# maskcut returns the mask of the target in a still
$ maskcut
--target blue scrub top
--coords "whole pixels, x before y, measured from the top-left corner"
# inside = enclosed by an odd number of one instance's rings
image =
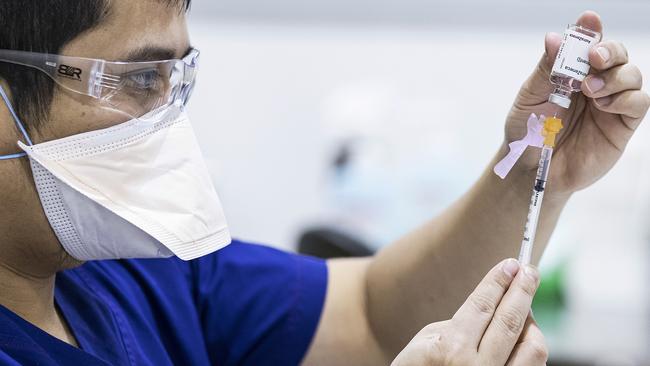
[[[100,261],[88,262],[77,268],[57,274],[55,300],[81,347],[75,348],[49,335],[0,305],[0,365],[289,365],[299,364],[306,352],[317,327],[324,302],[327,285],[327,268],[324,261],[283,252],[266,247],[234,241],[231,245],[213,254],[188,262],[175,258],[163,259]]]

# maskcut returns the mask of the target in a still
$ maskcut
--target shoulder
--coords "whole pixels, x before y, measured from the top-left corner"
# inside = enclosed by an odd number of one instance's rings
[[[196,283],[197,310],[203,322],[206,343],[222,364],[299,364],[305,353],[318,326],[326,294],[328,276],[326,262],[319,259],[286,252],[261,245],[239,242],[235,242],[214,255],[201,258],[190,264]]]
[[[305,353],[318,324],[327,290],[327,267],[325,261],[282,251],[266,246],[234,240],[231,244],[212,254],[187,262],[177,258],[125,260],[90,262],[64,275],[69,292],[89,291],[88,295],[99,294],[102,301],[108,301],[127,313],[139,315],[130,317],[148,324],[173,324],[196,328],[206,345],[212,361],[221,364],[298,364]],[[181,322],[178,314],[184,314]],[[70,281],[78,282],[72,287]]]
[[[278,288],[289,289],[303,286],[305,282],[318,283],[326,283],[327,277],[327,266],[323,260],[287,252],[263,245],[239,241],[233,241],[233,243],[216,253],[188,262],[192,274],[200,292],[213,292],[217,289],[226,294],[232,290],[233,294],[245,292],[261,294],[267,292],[278,293]]]
[[[122,291],[131,288],[141,290],[147,287],[185,289],[194,293],[209,290],[214,292],[215,287],[224,288],[223,283],[227,289],[237,283],[246,282],[249,287],[276,285],[281,284],[285,286],[295,282],[308,280],[321,282],[327,279],[327,267],[323,260],[282,251],[268,246],[237,240],[233,240],[231,244],[218,251],[194,260],[184,261],[175,257],[160,259],[138,259],[95,261],[86,263],[79,268],[63,272],[64,277],[93,283],[100,287]]]

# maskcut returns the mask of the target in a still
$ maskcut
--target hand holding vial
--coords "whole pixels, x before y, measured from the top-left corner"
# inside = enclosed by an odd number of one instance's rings
[[[550,32],[545,39],[545,53],[535,70],[522,87],[509,114],[506,124],[506,138],[502,150],[506,150],[506,145],[521,138],[522,125],[532,113],[549,115],[556,118],[548,123],[554,132],[546,135],[541,156],[538,149],[531,149],[523,154],[510,174],[516,174],[525,181],[535,181],[520,257],[521,263],[527,263],[532,255],[532,246],[544,192],[548,197],[566,199],[574,192],[589,186],[605,174],[620,157],[626,145],[643,119],[650,105],[650,97],[641,90],[642,80],[640,70],[629,62],[627,50],[620,42],[609,40],[601,41],[603,27],[599,15],[589,11],[582,14],[575,25],[570,25],[562,36]],[[552,168],[550,163],[551,155],[554,162]]]
[[[531,113],[553,116],[558,110],[563,110],[559,116],[565,127],[557,137],[553,158],[553,165],[549,173],[549,185],[546,198],[557,197],[568,197],[574,192],[589,186],[609,171],[621,155],[626,145],[641,122],[650,105],[650,97],[641,89],[642,79],[639,69],[629,62],[628,54],[622,43],[607,39],[599,16],[593,12],[584,12],[576,22],[579,26],[604,34],[605,40],[596,43],[589,48],[588,57],[591,66],[590,73],[580,84],[581,93],[573,93],[570,106],[565,110],[548,101],[549,97],[557,88],[549,79],[563,39],[559,34],[549,33],[545,39],[546,52],[531,75],[522,87],[507,118],[505,139],[502,150],[504,157],[508,150],[508,144],[522,138],[522,131]],[[537,169],[540,155],[536,149],[527,149],[509,175],[525,176],[530,182]],[[528,191],[529,187],[522,187],[522,192]]]

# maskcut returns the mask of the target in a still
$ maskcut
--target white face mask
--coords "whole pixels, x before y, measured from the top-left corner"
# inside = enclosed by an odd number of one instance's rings
[[[29,155],[36,186],[46,215],[64,249],[73,257],[82,260],[168,257],[174,254],[184,260],[190,260],[213,252],[229,244],[231,240],[219,199],[212,184],[192,128],[182,107],[173,105],[145,116],[105,129],[84,133],[30,146],[19,142],[19,146]]]

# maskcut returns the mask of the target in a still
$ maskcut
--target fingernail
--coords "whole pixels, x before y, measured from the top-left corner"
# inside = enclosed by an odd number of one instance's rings
[[[531,266],[526,266],[524,269],[524,273],[528,278],[532,280],[536,283],[538,283],[539,279],[539,273],[538,271],[535,267]]]
[[[607,62],[608,61],[610,57],[610,53],[608,49],[605,47],[600,46],[600,47],[597,48],[597,52],[600,56],[603,62]]]
[[[608,105],[611,103],[612,99],[610,96],[607,96],[603,97],[595,99],[596,104],[599,106],[603,107]]]
[[[519,264],[517,260],[511,258],[504,261],[503,266],[502,264],[502,269],[510,278],[514,278],[514,277],[517,273],[519,269]]]
[[[592,94],[602,89],[605,85],[605,83],[603,79],[595,76],[590,76],[592,77],[587,78],[587,87]]]

